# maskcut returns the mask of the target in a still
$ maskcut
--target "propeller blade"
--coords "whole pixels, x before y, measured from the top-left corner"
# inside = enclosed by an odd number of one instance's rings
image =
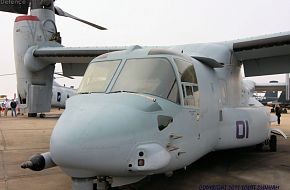
[[[71,18],[84,23],[96,28],[102,30],[106,30],[108,29],[101,26],[97,25],[87,21],[74,16],[64,11],[60,8],[55,6],[54,9],[55,7],[55,12],[57,15]]]
[[[28,14],[28,9],[30,1],[26,0],[22,1],[8,1],[4,0],[6,1],[0,1],[0,11],[15,13],[22,14]]]

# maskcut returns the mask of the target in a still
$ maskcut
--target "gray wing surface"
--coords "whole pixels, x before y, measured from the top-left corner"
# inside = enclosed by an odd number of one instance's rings
[[[62,64],[63,74],[65,76],[83,76],[86,69],[91,60],[100,55],[111,52],[126,49],[126,47],[89,47],[85,48],[67,47],[41,47],[34,50],[33,55],[35,57],[42,60],[53,63],[60,63]]]
[[[275,74],[290,73],[290,32],[285,33],[281,33],[242,40],[237,41],[233,42],[233,50],[235,54],[238,59],[244,66],[245,76],[249,77],[250,76],[257,76]]]
[[[244,65],[245,76],[257,76],[275,74],[290,73],[290,31],[285,33],[281,33],[242,40],[233,41],[233,51],[238,60]],[[65,47],[41,47],[34,50],[33,56],[52,63],[62,63],[63,73],[66,76],[83,76],[89,62],[96,57],[105,53],[126,49],[129,47],[89,47],[85,48]]]

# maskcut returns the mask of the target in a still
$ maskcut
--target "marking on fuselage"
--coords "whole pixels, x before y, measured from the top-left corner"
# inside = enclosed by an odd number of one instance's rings
[[[236,137],[237,139],[241,139],[248,138],[249,136],[249,124],[247,120],[243,121],[236,121]]]

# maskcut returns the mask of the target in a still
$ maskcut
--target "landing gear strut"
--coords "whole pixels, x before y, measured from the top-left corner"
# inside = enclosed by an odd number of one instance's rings
[[[255,148],[257,149],[255,150],[262,151],[263,151],[264,144],[265,145],[269,146],[270,153],[271,152],[276,152],[277,150],[277,137],[276,135],[272,135],[271,134],[270,139],[265,140],[265,142],[263,143],[257,144]]]
[[[107,182],[106,177],[99,177],[97,180],[97,185],[96,183],[97,187],[96,190],[105,190],[109,189],[110,185],[108,181]]]

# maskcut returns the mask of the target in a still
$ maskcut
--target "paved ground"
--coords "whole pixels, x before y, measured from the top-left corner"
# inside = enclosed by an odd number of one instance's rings
[[[258,152],[251,148],[236,150],[222,151],[209,154],[190,166],[186,171],[182,170],[175,172],[173,176],[168,178],[163,175],[156,175],[149,177],[138,183],[123,189],[133,189],[146,190],[144,189],[189,190],[199,189],[206,190],[210,190],[209,187],[215,187],[215,189],[238,190],[262,189],[260,185],[276,185],[270,187],[279,187],[280,190],[286,190],[290,189],[290,139],[286,140],[278,137],[278,152],[274,153],[266,151]],[[52,190],[67,190],[71,189],[71,181],[69,177],[65,176],[59,168],[55,168],[40,172],[33,172],[29,170],[20,169],[20,163],[24,161],[34,153],[43,152],[48,150],[50,136],[52,129],[56,122],[60,112],[54,111],[46,119],[21,117],[16,118],[6,117],[8,118],[0,117],[0,190]],[[280,128],[290,135],[290,114],[282,115],[282,123]],[[227,185],[225,186],[217,186],[218,185]],[[273,127],[277,127],[274,123]],[[214,184],[215,186],[208,186]]]
[[[49,149],[49,141],[52,130],[59,116],[59,112],[56,111],[49,114],[49,118],[42,119],[38,118],[27,118],[26,116],[22,116],[15,118],[11,118],[9,114],[8,118],[0,117],[0,190],[48,190],[63,190],[71,188],[70,179],[69,177],[65,176],[59,168],[47,169],[49,170],[38,172],[33,172],[29,170],[24,170],[20,168],[20,164],[34,154],[45,152]]]

